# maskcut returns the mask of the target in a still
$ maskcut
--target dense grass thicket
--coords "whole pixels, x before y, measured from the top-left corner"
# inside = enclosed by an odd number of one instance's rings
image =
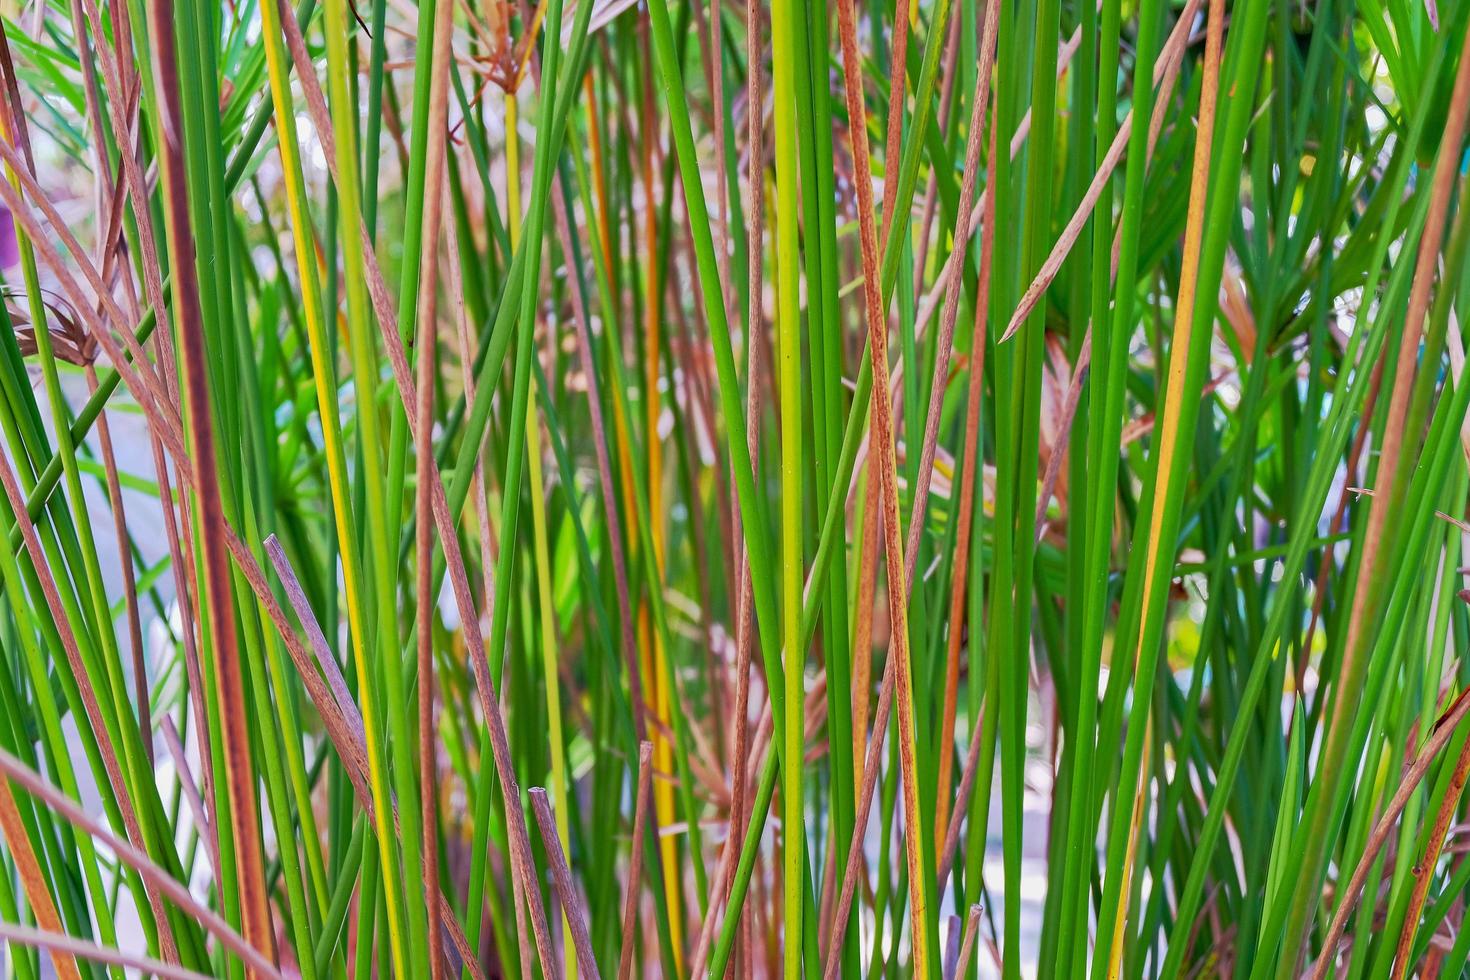
[[[1470,314],[1470,0],[383,0],[0,0],[0,974],[16,978],[718,977],[1385,978],[1470,976],[1470,391],[1463,326]]]

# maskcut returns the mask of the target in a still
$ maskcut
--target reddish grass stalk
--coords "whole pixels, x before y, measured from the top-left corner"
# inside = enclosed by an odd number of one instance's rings
[[[345,772],[364,813],[371,813],[373,803],[370,789],[364,723],[310,606],[306,594],[278,540],[271,534],[263,544],[290,603],[311,643],[311,654],[298,641],[258,568],[241,563],[241,569],[280,635],[333,744],[344,764]],[[448,938],[474,980],[485,980],[440,882],[437,903],[438,914]],[[395,834],[401,837],[396,798],[391,801]],[[231,545],[237,559],[244,546]]]
[[[216,666],[216,693],[239,879],[241,916],[246,938],[261,955],[274,958],[274,938],[258,823],[259,815],[244,692],[244,675],[232,618],[226,611],[232,604],[229,563],[223,543],[224,521],[211,415],[207,361],[184,169],[182,122],[175,50],[172,0],[151,0],[149,7],[154,74],[159,96],[162,151],[160,158],[173,285],[174,312],[185,392],[184,407],[193,449],[190,460],[200,535],[198,543],[203,579],[201,594],[213,613],[207,620]]]
[[[890,616],[890,652],[884,675],[896,672],[906,859],[908,864],[912,934],[912,969],[921,977],[929,968],[926,897],[921,845],[913,713],[912,676],[907,633],[907,601],[908,585],[900,524],[895,453],[884,306],[879,284],[879,251],[872,195],[872,184],[855,23],[852,0],[839,0],[838,8],[845,91],[855,165],[864,289],[864,308],[876,396],[871,401],[873,454],[878,462]],[[851,899],[840,902],[827,957],[825,975],[831,977],[835,972]],[[858,814],[857,826],[864,826],[872,796],[868,781],[875,779],[877,765],[865,765],[864,805]],[[888,713],[881,705],[873,746],[881,744]],[[850,859],[844,879],[844,899],[861,863]],[[893,116],[901,111],[901,102],[890,103],[890,139],[895,139]],[[901,56],[894,54],[898,76],[903,72]],[[853,846],[859,846],[863,835],[854,833]]]
[[[1455,817],[1470,773],[1470,741],[1466,741],[1457,757],[1450,783],[1436,815],[1422,854],[1414,863],[1411,872],[1414,878],[1414,885],[1410,900],[1396,944],[1392,980],[1402,980],[1410,965],[1410,954],[1430,886],[1434,878],[1433,871],[1438,862],[1449,828]]]
[[[619,980],[625,980],[631,975],[632,959],[636,943],[637,914],[641,894],[642,856],[647,812],[651,791],[653,744],[645,740],[640,742],[637,776],[635,807],[629,869],[622,920],[622,945],[617,976]]]
[[[959,649],[969,556],[977,459],[980,453],[979,422],[986,344],[991,267],[994,244],[994,194],[988,194],[982,233],[981,264],[972,341],[959,521],[956,530],[956,559],[949,613],[944,698],[938,754],[939,767],[935,839],[944,840],[950,815],[948,789],[951,783],[959,665]],[[908,545],[910,567],[916,557],[923,512],[933,469],[944,383],[948,374],[962,275],[956,274],[949,279],[941,321],[938,356],[935,362],[920,465],[919,487],[914,500]],[[970,234],[971,208],[986,113],[998,31],[999,0],[988,0],[984,15],[984,32],[980,50],[979,85],[972,107],[959,212],[955,232],[956,269],[964,266]],[[993,186],[997,127],[991,123],[988,149],[989,171],[987,186]]]
[[[58,972],[64,979],[76,976],[75,959],[85,959],[97,963],[121,967],[144,976],[152,976],[170,980],[210,980],[206,975],[142,955],[101,946],[57,931],[0,923],[0,941],[47,950],[57,964],[59,955],[66,954],[67,969],[58,968]]]
[[[1383,846],[1394,831],[1398,818],[1441,751],[1470,711],[1470,690],[1460,692],[1452,704],[1436,722],[1415,759],[1405,771],[1399,785],[1368,837],[1357,865],[1345,886],[1339,889],[1339,901],[1321,946],[1323,952],[1311,967],[1310,980],[1322,980],[1335,959],[1335,951],[1343,934],[1348,918],[1356,907],[1359,895]]]
[[[254,974],[275,980],[284,980],[275,964],[236,931],[217,914],[194,898],[187,888],[152,860],[146,853],[110,831],[101,821],[88,814],[82,807],[15,756],[0,748],[0,772],[53,810],[76,828],[90,835],[113,851],[120,862],[132,868],[159,893],[201,924],[233,953],[237,954]]]
[[[0,831],[6,839],[31,910],[42,929],[51,934],[63,933],[61,921],[49,889],[47,875],[38,861],[8,781],[0,777]],[[61,980],[81,980],[75,955],[67,955],[57,947],[50,947],[52,963]]]
[[[531,787],[528,792],[540,835],[549,859],[552,884],[568,924],[579,968],[583,976],[596,980],[600,978],[587,927],[585,913],[577,896],[577,890],[558,837],[552,807],[546,791],[543,787]],[[547,964],[542,964],[547,970],[553,969]]]
[[[425,196],[423,216],[423,252],[417,295],[417,414],[421,422],[414,433],[415,458],[419,460],[433,460],[433,426],[423,422],[433,418],[435,400],[439,242],[444,202],[449,190],[445,184],[450,45],[453,11],[440,11],[435,19],[432,45],[427,139],[425,153]],[[421,836],[421,873],[424,896],[439,894],[439,853],[437,807],[438,788],[434,707],[433,627],[436,616],[433,588],[432,481],[420,478],[415,485],[415,508],[417,636],[417,714]],[[428,955],[432,980],[439,980],[444,975],[439,915],[427,916]]]
[[[1430,300],[1453,187],[1470,110],[1470,34],[1466,35],[1461,51],[1452,96],[1433,176],[1428,213],[1420,240],[1392,389],[1377,471],[1377,482],[1387,498],[1369,504],[1369,519],[1348,624],[1341,676],[1353,677],[1362,653],[1360,640],[1369,610],[1369,591],[1385,536],[1399,481],[1398,464],[1404,450],[1403,430],[1418,360],[1417,353]],[[1351,717],[1358,709],[1354,696],[1342,697],[1340,691],[1333,708],[1332,730],[1350,728]]]

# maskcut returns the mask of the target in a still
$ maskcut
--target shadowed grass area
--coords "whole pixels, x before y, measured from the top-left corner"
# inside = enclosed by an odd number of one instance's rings
[[[1455,977],[1470,960],[1465,788],[1470,778],[1470,397],[1461,324],[1470,310],[1470,0],[914,0],[910,2],[503,0],[37,0],[0,7],[0,688],[0,967],[7,977],[876,977]]]

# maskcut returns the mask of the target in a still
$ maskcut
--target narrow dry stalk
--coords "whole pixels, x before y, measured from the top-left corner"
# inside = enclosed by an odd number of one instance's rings
[[[870,468],[863,486],[859,548],[860,552],[856,599],[853,651],[853,732],[855,765],[862,766],[866,754],[871,688],[874,602],[876,590],[879,540],[877,534],[878,519],[877,512],[878,489],[876,476]],[[860,768],[854,775],[860,785],[866,772]]]
[[[918,236],[916,240],[913,285],[914,295],[922,292],[924,274],[927,264],[937,206],[938,181],[935,173],[932,169],[927,177],[921,212]],[[952,101],[959,73],[955,69],[964,18],[956,17],[951,19],[942,63],[940,67],[941,87],[939,113],[937,119],[942,132],[950,117]]]
[[[276,980],[284,980],[276,965],[215,913],[195,899],[184,885],[150,859],[148,855],[113,833],[60,790],[50,784],[18,758],[0,748],[0,772],[41,801],[79,830],[92,836],[112,850],[120,861],[139,873],[156,891],[199,922],[229,950],[239,956],[248,968],[258,975]]]
[[[980,737],[980,718],[974,724],[958,789],[953,804],[955,814],[963,813],[967,809],[973,792],[983,745],[985,740]],[[956,819],[948,823],[938,863],[937,888],[942,895],[958,850],[962,820]]]
[[[925,877],[922,858],[914,736],[912,669],[908,651],[907,606],[909,578],[906,572],[899,512],[893,424],[889,393],[886,319],[879,284],[879,256],[861,79],[862,75],[852,0],[838,0],[838,14],[845,90],[855,165],[863,273],[864,309],[876,396],[871,401],[872,440],[879,468],[880,500],[887,571],[890,619],[890,652],[884,674],[896,673],[906,857],[908,865],[912,932],[912,967],[916,975],[924,976],[929,966]],[[835,974],[851,901],[849,884],[862,862],[850,859],[844,879],[844,898],[839,903],[824,973],[829,978]],[[875,759],[864,768],[864,791],[856,826],[864,826],[872,798],[871,783],[878,773]],[[888,713],[881,697],[874,746],[880,744]],[[863,835],[854,833],[853,846],[859,845]],[[902,107],[890,103],[891,115]]]
[[[641,892],[642,858],[647,812],[651,794],[653,744],[645,740],[640,742],[631,851],[622,922],[622,941],[617,980],[626,980],[631,976],[632,962],[636,944],[636,929]]]
[[[549,858],[552,884],[570,929],[572,942],[576,952],[578,968],[583,976],[597,980],[600,976],[592,948],[584,911],[578,898],[576,887],[559,840],[554,816],[547,792],[543,787],[531,787],[528,792],[542,841]],[[551,969],[550,965],[542,964],[547,970]]]
[[[1392,980],[1402,980],[1411,965],[1410,954],[1430,886],[1433,880],[1433,871],[1438,862],[1450,826],[1456,817],[1470,772],[1470,741],[1466,742],[1456,759],[1450,782],[1440,806],[1421,855],[1415,862],[1411,870],[1414,880],[1414,886],[1395,947],[1394,964],[1391,976]]]
[[[941,319],[923,434],[917,485],[914,492],[904,557],[909,578],[906,591],[911,593],[933,473],[941,410],[949,372],[962,276],[950,277]],[[953,260],[957,268],[963,268],[968,254],[972,211],[968,204],[974,196],[980,161],[980,148],[986,129],[984,122],[988,105],[998,30],[999,0],[988,0],[984,15],[984,31],[981,43],[978,73],[979,85],[973,101],[967,140],[959,208],[954,233],[955,244]],[[948,758],[949,752],[941,752],[941,758]]]
[[[892,224],[894,211],[897,205],[897,180],[889,179],[897,173],[902,144],[903,119],[905,112],[905,94],[908,66],[908,50],[911,10],[915,9],[910,0],[894,0],[893,36],[891,40],[889,58],[890,63],[887,123],[884,153],[885,178],[881,224],[882,233],[885,237]],[[858,86],[858,99],[862,100],[862,75],[858,74],[851,84]],[[860,158],[854,148],[854,160],[859,168],[868,157],[865,151]],[[854,120],[850,124],[856,127],[860,124]],[[866,145],[866,131],[862,137]],[[867,166],[871,174],[871,163]]]
[[[969,967],[973,956],[979,929],[979,923],[982,907],[978,904],[972,904],[967,912],[965,927],[959,957],[954,976],[959,977],[968,976]]]
[[[418,289],[418,342],[416,346],[418,390],[416,405],[419,420],[433,419],[437,364],[438,241],[447,189],[444,185],[449,87],[447,76],[453,18],[442,13],[435,20],[432,45],[423,223],[423,251]],[[421,479],[415,485],[415,508],[417,639],[417,701],[419,802],[422,843],[420,872],[425,897],[439,894],[439,851],[437,805],[438,773],[434,719],[435,690],[433,652],[434,637],[433,548],[430,481]],[[440,916],[427,915],[428,956],[432,980],[440,980],[446,970],[441,953]],[[433,459],[433,426],[421,423],[414,434],[415,457],[420,460]]]
[[[139,609],[136,573],[130,552],[131,544],[111,430],[105,411],[98,416],[95,428],[98,439],[98,447],[103,463],[109,509],[112,515],[114,535],[118,550],[129,648],[134,679],[138,729],[145,753],[150,765],[156,762],[153,743],[153,724],[147,684],[144,644]],[[89,391],[94,394],[98,391],[98,380],[95,365],[89,362],[83,368]]]
[[[944,690],[938,758],[938,798],[935,839],[945,840],[950,815],[948,790],[952,776],[952,751],[956,719],[960,644],[967,584],[979,442],[980,405],[983,387],[991,272],[994,249],[994,195],[987,193],[983,224],[979,282],[976,299],[966,404],[966,434],[949,611]],[[985,8],[984,33],[981,44],[980,85],[972,109],[959,217],[956,228],[956,268],[962,267],[969,237],[971,209],[981,132],[985,131],[985,112],[991,100],[990,83],[998,31],[999,1],[990,0]],[[956,275],[949,278],[941,322],[941,356],[936,361],[920,471],[920,489],[910,527],[910,561],[916,556],[921,508],[932,472],[942,396],[942,381],[947,372],[962,276]],[[997,127],[994,123],[989,127],[987,188],[994,186]],[[941,359],[944,363],[944,374],[939,371]]]
[[[746,40],[747,227],[748,305],[746,313],[747,372],[746,413],[747,447],[752,461],[759,458],[762,379],[761,358],[765,329],[763,276],[765,223],[764,71],[762,65],[764,50],[763,14],[760,0],[746,0],[747,35]],[[747,830],[750,810],[748,773],[744,761],[750,753],[750,685],[753,654],[756,641],[751,574],[738,507],[732,497],[731,524],[740,540],[737,577],[736,646],[733,750],[732,755],[730,826],[727,844],[729,872],[723,886],[722,904],[728,909],[733,885],[733,869]],[[745,919],[743,904],[737,911],[735,959],[737,974],[751,965],[751,924]],[[703,956],[713,935],[715,919],[713,902],[694,959],[698,971],[704,970]]]
[[[1311,969],[1310,980],[1323,980],[1335,959],[1333,951],[1337,949],[1349,917],[1356,907],[1359,896],[1381,849],[1393,833],[1399,816],[1447,743],[1470,711],[1470,691],[1463,691],[1439,718],[1413,761],[1404,772],[1399,784],[1368,837],[1356,867],[1345,885],[1339,888],[1337,906],[1321,946],[1323,952]]]
[[[272,534],[263,544],[290,603],[311,643],[311,653],[303,647],[290,627],[258,567],[239,558],[246,551],[231,534],[231,552],[282,639],[346,771],[347,778],[364,813],[373,813],[364,723],[299,580],[278,540]],[[485,979],[440,881],[437,902],[438,917],[449,940],[474,980]],[[395,835],[401,840],[397,800],[390,800]]]
[[[141,975],[158,977],[164,980],[210,980],[206,975],[145,956],[102,946],[53,930],[32,928],[0,922],[0,941],[46,950],[50,953],[61,978],[77,977],[75,959],[82,959],[135,971]],[[67,966],[64,970],[58,963],[63,954]]]
[[[217,832],[210,824],[197,783],[190,769],[186,752],[172,717],[164,716],[161,727],[165,745],[175,769],[180,786],[199,835],[205,842],[210,862],[210,867],[215,880],[219,881],[220,858]]]
[[[1053,282],[1092,214],[1099,198],[1123,157],[1131,134],[1134,117],[1131,107],[1119,127],[1099,167],[1048,256],[1023,294],[999,342],[1008,341],[1029,318]],[[1153,80],[1161,87],[1152,118],[1150,134],[1150,154],[1169,99],[1196,12],[1203,0],[1188,0],[1166,42],[1156,63]],[[1116,274],[1116,247],[1113,270]]]
[[[49,887],[47,877],[38,860],[8,781],[0,777],[0,835],[6,840],[31,911],[44,932],[50,934],[63,933],[62,924]],[[81,980],[75,955],[54,946],[49,948],[53,965],[61,980]]]

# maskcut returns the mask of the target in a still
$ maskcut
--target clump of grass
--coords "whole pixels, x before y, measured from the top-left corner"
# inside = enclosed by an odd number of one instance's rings
[[[1470,772],[1469,443],[1462,324],[1470,307],[1470,209],[1463,207],[1470,114],[1470,1],[920,0],[911,4],[622,2],[42,0],[0,8],[0,195],[11,222],[0,320],[0,964],[13,977],[965,976],[1461,976],[1470,957],[1464,793]]]

